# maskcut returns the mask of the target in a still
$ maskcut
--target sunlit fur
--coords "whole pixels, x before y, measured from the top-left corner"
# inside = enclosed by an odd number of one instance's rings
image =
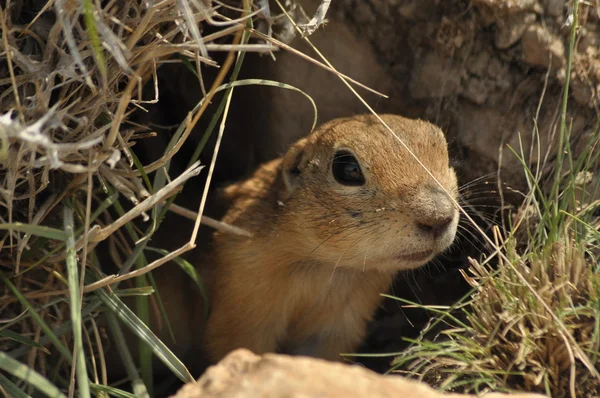
[[[211,283],[211,313],[204,338],[206,350],[214,362],[235,348],[246,347],[257,353],[280,352],[314,356],[334,360],[342,353],[354,351],[364,337],[366,324],[380,303],[380,294],[387,290],[396,271],[419,267],[450,246],[455,237],[459,216],[453,201],[457,196],[456,176],[449,164],[446,140],[441,130],[430,123],[389,115],[382,117],[442,185],[442,189],[392,134],[371,115],[331,121],[294,145],[285,156],[263,165],[248,180],[228,187],[225,193],[234,203],[223,221],[251,231],[253,238],[221,234],[215,236],[215,249],[210,263],[214,273]],[[333,158],[338,150],[351,151],[359,162],[366,181],[363,186],[345,186],[336,181],[330,168]],[[442,219],[450,222],[436,235],[421,225],[434,225]]]

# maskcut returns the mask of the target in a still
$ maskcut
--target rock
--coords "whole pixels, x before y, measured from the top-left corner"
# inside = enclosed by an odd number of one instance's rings
[[[546,12],[549,16],[555,17],[559,16],[565,12],[566,12],[565,8],[566,0],[546,0],[542,3],[544,3],[544,7]]]
[[[495,46],[500,49],[505,49],[510,47],[519,41],[528,26],[535,22],[537,14],[529,12],[520,12],[518,13],[510,14],[507,18],[498,20],[496,25],[495,42]]]
[[[399,376],[383,376],[356,365],[348,365],[310,358],[270,354],[258,356],[245,349],[240,349],[231,353],[215,366],[209,368],[197,383],[184,386],[174,397],[179,398],[226,398],[255,398],[278,397],[294,398],[317,397],[322,398],[335,397],[356,398],[371,397],[455,398],[468,396],[457,394],[443,394],[421,383],[405,379]],[[534,398],[542,396],[534,394],[520,394],[510,395],[491,393],[484,396],[488,398],[512,397],[519,398]]]
[[[399,15],[403,17],[404,18],[410,19],[414,19],[417,11],[418,5],[415,1],[410,3],[406,4],[399,7],[398,10]]]
[[[550,58],[552,58],[552,67],[553,69],[562,67],[565,63],[565,49],[562,41],[550,33],[547,29],[540,25],[531,25],[525,31],[522,37],[521,41],[523,52],[523,61],[532,66],[546,69],[550,64]]]
[[[580,53],[585,53],[589,51],[591,56],[592,56],[596,59],[600,59],[597,54],[593,54],[600,49],[600,32],[596,32],[588,31],[584,29],[580,29],[579,36],[580,37],[579,42],[577,46],[577,51]]]
[[[533,11],[538,13],[541,11],[541,7],[537,0],[474,0],[474,4],[484,5],[493,9],[500,10],[510,13],[525,11]]]
[[[579,79],[572,79],[570,83],[570,92],[574,99],[579,105],[584,106],[593,106],[594,90],[588,81],[583,81]]]
[[[491,56],[489,52],[483,51],[479,51],[473,58],[466,66],[468,72],[477,76],[487,76],[488,66],[490,64]]]
[[[476,77],[469,79],[460,95],[476,104],[481,105],[485,103],[489,95],[489,91],[488,87],[483,80]]]
[[[437,54],[433,53],[429,53],[422,59],[418,60],[414,68],[409,88],[413,98],[418,99],[422,99],[441,98],[448,95],[452,95],[456,93],[460,85],[460,77],[461,71],[447,59],[443,58]]]

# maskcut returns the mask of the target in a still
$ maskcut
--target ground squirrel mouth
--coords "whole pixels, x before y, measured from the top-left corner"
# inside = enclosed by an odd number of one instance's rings
[[[434,253],[433,250],[426,250],[428,251],[414,252],[416,253],[406,254],[402,254],[395,257],[398,259],[404,261],[416,262],[428,260]]]

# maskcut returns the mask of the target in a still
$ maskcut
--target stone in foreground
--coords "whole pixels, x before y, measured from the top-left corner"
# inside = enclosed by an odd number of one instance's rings
[[[209,368],[197,383],[185,385],[174,397],[179,398],[265,398],[269,397],[302,398],[316,397],[323,398],[335,397],[356,398],[371,397],[449,398],[468,397],[460,394],[443,394],[422,383],[405,379],[399,376],[386,376],[380,375],[360,366],[349,365],[304,357],[293,357],[285,355],[269,354],[258,356],[245,349],[239,349],[232,352],[216,365]],[[490,398],[512,397],[517,398],[541,398],[536,394],[516,394],[508,395],[496,393],[489,393],[484,396]]]

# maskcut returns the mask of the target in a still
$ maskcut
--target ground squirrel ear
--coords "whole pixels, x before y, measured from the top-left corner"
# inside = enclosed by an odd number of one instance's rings
[[[296,188],[297,186],[304,167],[303,161],[304,149],[306,143],[306,139],[302,139],[291,147],[283,158],[281,170],[282,178],[288,195],[292,193]]]

